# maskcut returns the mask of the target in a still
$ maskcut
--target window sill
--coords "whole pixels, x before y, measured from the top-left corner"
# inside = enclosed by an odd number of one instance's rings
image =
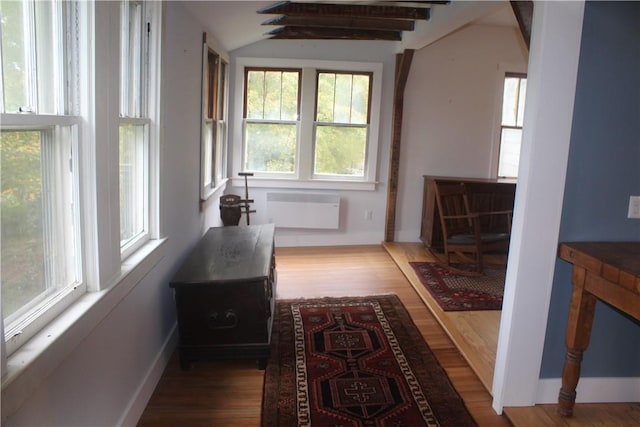
[[[261,188],[303,189],[334,190],[348,190],[371,191],[375,191],[379,182],[348,181],[328,180],[309,180],[287,179],[281,179],[258,177],[253,176],[248,179],[250,187]],[[239,187],[244,187],[244,178],[231,178],[232,186]]]
[[[122,265],[120,275],[114,279],[112,284],[107,284],[103,290],[86,293],[46,327],[7,358],[7,366],[2,375],[2,421],[15,412],[29,396],[34,393],[42,381],[50,375],[76,347],[160,261],[163,257],[166,238],[150,241],[127,259]]]

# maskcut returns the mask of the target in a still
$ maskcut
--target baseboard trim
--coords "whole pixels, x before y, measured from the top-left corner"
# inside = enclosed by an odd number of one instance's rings
[[[636,402],[640,401],[640,377],[623,378],[617,377],[588,377],[580,379],[576,391],[577,395],[576,400],[577,403],[604,403],[627,402]],[[561,385],[561,378],[555,378],[551,379],[539,379],[536,404],[544,404],[557,403],[558,395]]]
[[[276,228],[275,243],[276,247],[291,247],[314,246],[330,246],[353,245],[379,245],[384,239],[383,232],[342,233],[338,231],[328,230],[321,232],[314,230],[303,230],[291,231],[287,229]]]
[[[125,427],[130,426],[135,427],[137,424],[163,373],[166,366],[178,343],[177,324],[174,324],[167,338],[163,344],[159,352],[147,371],[142,381],[134,394],[117,425]]]

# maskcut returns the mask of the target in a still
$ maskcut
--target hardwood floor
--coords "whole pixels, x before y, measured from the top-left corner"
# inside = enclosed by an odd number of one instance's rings
[[[496,427],[511,425],[504,416],[496,415],[491,406],[491,396],[420,297],[382,246],[370,246],[324,247],[320,248],[278,248],[276,252],[278,279],[277,297],[281,299],[329,296],[362,296],[387,293],[397,293],[430,347],[445,370],[479,426]],[[263,371],[258,370],[254,361],[242,360],[196,362],[190,371],[181,371],[175,354],[167,367],[139,422],[138,426],[199,426],[259,426],[263,378]]]
[[[501,312],[499,310],[487,311],[444,312],[422,285],[418,277],[408,262],[413,261],[438,261],[438,259],[420,243],[384,243],[384,246],[421,298],[460,351],[487,390],[491,390],[497,345]],[[491,262],[500,261],[494,257]]]
[[[408,263],[410,261],[432,261],[436,259],[421,243],[385,243],[384,246],[408,279],[470,365],[487,390],[491,390],[499,329],[500,311],[485,311],[452,313],[442,311],[424,288]],[[640,403],[606,404],[575,404],[573,418],[563,418],[556,413],[556,404],[538,405],[531,407],[504,407],[504,413],[515,427],[625,427],[640,426]],[[493,258],[494,263],[502,260]]]
[[[365,246],[277,249],[278,298],[288,298],[332,296],[361,296],[385,293],[396,293],[403,302],[427,342],[446,371],[479,426],[496,427],[512,425],[516,427],[627,427],[640,425],[640,404],[576,404],[574,418],[560,418],[555,411],[555,405],[540,405],[522,408],[504,408],[505,416],[496,415],[491,406],[490,391],[498,332],[499,312],[444,313],[422,292],[408,281],[417,279],[408,265],[409,260],[428,260],[431,256],[421,244],[394,243],[383,246]],[[257,369],[255,361],[248,360],[197,362],[189,372],[180,370],[178,357],[174,354],[165,371],[139,422],[138,426],[259,426],[264,372]]]

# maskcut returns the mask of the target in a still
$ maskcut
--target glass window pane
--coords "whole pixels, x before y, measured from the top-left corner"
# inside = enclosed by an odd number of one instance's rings
[[[335,96],[335,74],[331,73],[319,73],[318,80],[317,107],[317,111],[316,120],[320,122],[333,122],[334,113],[333,109]]]
[[[260,70],[250,70],[247,74],[247,93],[246,118],[251,119],[260,119],[276,121],[286,120],[297,121],[298,114],[299,72],[268,71]]]
[[[42,114],[60,114],[64,112],[63,106],[58,103],[62,99],[63,81],[62,71],[63,51],[62,35],[58,27],[62,19],[59,15],[62,11],[58,2],[38,1],[35,4],[36,19],[35,23],[36,49],[36,60],[38,112]]]
[[[504,83],[503,101],[502,118],[502,126],[516,126],[518,85],[519,78],[507,77]]]
[[[264,119],[264,107],[263,103],[264,97],[264,81],[265,73],[262,71],[248,71],[247,76],[247,83],[246,118],[251,119]]]
[[[357,176],[364,176],[365,154],[366,149],[367,131],[367,127],[316,126],[315,151],[315,157],[314,174],[323,174]]]
[[[522,133],[522,129],[502,129],[501,142],[500,148],[498,176],[503,177],[518,177],[518,171]]]
[[[213,163],[214,141],[215,141],[214,132],[215,130],[213,122],[206,122],[204,131],[203,158],[203,185],[207,187],[211,186],[213,182],[212,173]]]
[[[318,76],[318,91],[316,101],[316,121],[328,123],[327,122],[351,124],[365,124],[368,122],[369,94],[370,76],[357,74],[320,72]]]
[[[47,290],[45,275],[45,247],[42,189],[41,144],[41,135],[39,131],[10,132],[5,130],[1,134],[1,167],[2,179],[1,212],[2,304],[3,316],[9,316]]]
[[[142,107],[143,61],[143,41],[142,37],[143,31],[143,21],[142,4],[137,1],[126,1],[122,3],[121,21],[121,75],[120,81],[121,101],[120,114],[124,117],[143,117]]]
[[[265,87],[264,110],[264,119],[271,120],[281,120],[282,90],[282,73],[278,72],[265,72]]]
[[[120,238],[122,246],[146,231],[146,170],[147,166],[145,158],[145,125],[121,125],[119,131],[120,135],[119,154],[120,169],[119,173],[120,195]]]
[[[298,120],[299,78],[300,77],[298,72],[282,72],[282,113],[281,120],[287,120],[294,121]]]
[[[72,131],[67,126],[58,129],[2,131],[0,140],[2,184],[1,213],[2,304],[4,317],[19,316],[53,292],[77,283],[75,239],[73,224],[73,190],[69,162]]]
[[[280,172],[289,173],[294,172],[295,167],[295,163],[297,128],[296,124],[280,124],[246,123],[246,135],[245,170],[250,171]]]
[[[341,74],[336,75],[335,92],[334,118],[333,122],[340,123],[351,123],[352,77],[351,75]]]
[[[523,126],[523,122],[525,106],[527,79],[520,79],[520,90],[518,100],[518,107],[517,120],[516,122],[517,126],[521,127]]]
[[[369,96],[370,76],[366,75],[353,75],[353,89],[352,102],[351,123],[353,124],[364,124],[368,123]]]
[[[0,1],[0,12],[2,29],[1,33],[2,41],[1,51],[2,55],[2,62],[4,102],[4,111],[12,113],[18,112],[20,108],[31,108],[35,109],[35,105],[31,105],[29,97],[30,85],[29,77],[33,69],[34,53],[30,41],[30,37],[25,37],[25,33],[28,28],[29,23],[24,21],[23,8],[27,7],[27,2],[11,1]]]

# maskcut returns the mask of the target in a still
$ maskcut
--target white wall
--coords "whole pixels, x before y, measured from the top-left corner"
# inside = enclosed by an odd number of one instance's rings
[[[199,199],[200,85],[202,28],[194,23],[194,19],[176,2],[167,2],[165,12],[165,28],[163,52],[163,89],[164,137],[161,149],[161,196],[162,234],[169,239],[164,248],[164,258],[97,324],[81,342],[75,342],[68,355],[45,380],[34,376],[35,390],[19,409],[2,424],[9,426],[59,425],[94,426],[135,425],[175,344],[171,339],[175,326],[175,306],[168,283],[172,275],[207,225],[216,225],[216,218],[207,218],[200,212]]]
[[[419,241],[422,192],[422,174],[432,174],[489,177],[495,161],[494,147],[499,125],[498,115],[504,70],[526,72],[527,50],[516,28],[472,24],[415,53],[406,89],[396,223],[396,241]],[[393,45],[383,42],[271,41],[267,40],[233,51],[232,60],[237,57],[268,57],[375,61],[384,62],[382,104],[377,178],[379,182],[376,191],[336,191],[342,198],[340,229],[335,231],[278,229],[276,240],[278,246],[377,244],[384,239],[391,128],[395,57]],[[266,223],[265,204],[267,189],[250,188],[250,198],[255,199],[252,223]],[[231,186],[227,192],[243,195],[244,188]],[[372,210],[372,220],[365,220],[365,210]],[[233,102],[242,98],[235,96],[229,109],[233,112]]]
[[[348,190],[337,191],[323,190],[317,192],[339,194],[341,198],[340,230],[308,230],[278,228],[276,234],[276,246],[285,246],[379,244],[384,238],[384,230],[388,173],[388,155],[390,147],[393,92],[393,82],[395,70],[395,44],[388,42],[265,40],[231,52],[232,65],[231,88],[235,87],[235,74],[234,59],[240,57],[287,58],[304,59],[375,62],[383,63],[381,112],[379,134],[377,179],[379,183],[374,191]],[[251,216],[251,223],[268,223],[266,212],[266,193],[269,189],[252,187],[249,182],[249,196],[256,201],[252,206],[257,212]],[[242,96],[235,95],[230,99],[231,123],[242,118],[233,117],[236,102],[242,102]],[[231,187],[226,192],[244,196],[244,187]],[[365,220],[365,210],[372,210],[371,220]],[[230,134],[230,144],[243,142],[233,140]],[[229,165],[230,172],[233,161],[231,157]],[[309,194],[314,190],[300,190]]]
[[[438,175],[472,177],[495,177],[496,172],[494,147],[499,136],[499,110],[501,106],[502,82],[505,71],[526,72],[528,53],[520,35],[511,27],[472,25],[463,28],[429,46],[415,52],[407,83],[405,97],[400,164],[399,187],[396,218],[396,241],[419,241],[422,197],[423,175]]]

